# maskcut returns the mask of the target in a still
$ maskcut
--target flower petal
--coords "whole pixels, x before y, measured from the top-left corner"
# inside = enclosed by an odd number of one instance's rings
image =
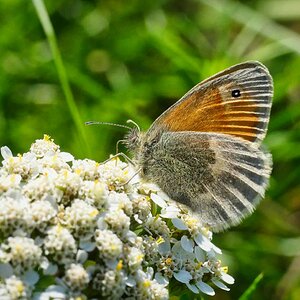
[[[43,274],[46,275],[54,275],[56,274],[58,270],[58,266],[55,264],[50,263],[47,267],[47,268],[44,269]]]
[[[3,146],[2,148],[1,146],[1,154],[2,156],[5,160],[11,157],[13,157],[13,155],[11,151],[7,146]]]
[[[88,255],[87,251],[79,249],[76,255],[76,261],[82,264],[88,259]]]
[[[193,253],[194,248],[194,244],[193,240],[187,239],[189,238],[185,235],[181,237],[181,245],[184,250],[190,253]]]
[[[173,218],[172,221],[173,225],[178,229],[183,230],[187,230],[188,228],[188,227],[181,219],[177,218]]]
[[[179,212],[179,209],[177,207],[170,205],[172,206],[167,206],[167,207],[162,209],[160,214],[161,216],[161,217],[170,219],[175,218],[176,218]]]
[[[40,277],[38,273],[32,270],[28,270],[30,271],[26,271],[22,276],[22,280],[26,283],[31,286],[33,286],[39,281]]]
[[[188,271],[184,270],[180,270],[178,273],[174,273],[174,276],[177,281],[184,283],[188,283],[192,278],[192,276]]]
[[[222,254],[222,250],[216,246],[212,243],[212,248],[216,253],[221,254]]]
[[[134,277],[130,275],[130,276],[127,277],[125,281],[126,285],[127,286],[132,287],[136,285],[136,281]]]
[[[220,249],[213,244],[208,238],[203,235],[199,233],[194,238],[195,242],[205,251],[207,252],[211,250],[214,250],[216,253],[220,254],[222,253],[221,249]]]
[[[197,243],[199,247],[203,249],[205,252],[206,250],[206,252],[211,250],[212,248],[212,244],[209,240],[209,239],[204,236],[200,233],[196,235],[194,239],[196,243]]]
[[[198,294],[199,294],[199,289],[195,286],[197,285],[186,283],[186,285],[193,293]]]
[[[157,282],[165,287],[166,286],[169,284],[169,280],[166,278],[160,273],[156,273],[155,275],[155,279]]]
[[[202,281],[200,281],[196,283],[196,285],[199,289],[202,292],[210,296],[214,296],[215,294],[215,292],[213,288],[207,284]]]
[[[151,193],[150,197],[152,201],[160,207],[165,208],[167,207],[167,203],[160,197],[156,194],[155,193]]]
[[[71,154],[67,152],[60,152],[59,155],[65,162],[69,162],[74,160],[74,156]]]
[[[40,293],[38,298],[34,298],[37,299],[66,299],[67,295],[66,294],[66,290],[64,287],[56,285],[52,285],[48,287],[45,292]]]
[[[199,263],[200,262],[204,262],[206,260],[205,253],[199,246],[195,246],[195,256]]]
[[[86,252],[90,252],[94,250],[96,246],[96,243],[94,242],[92,242],[88,240],[80,240],[80,241],[79,245],[81,249],[85,250]]]
[[[216,286],[223,290],[228,291],[230,290],[226,285],[217,279],[218,278],[213,277],[211,280]]]
[[[13,274],[13,270],[12,266],[8,263],[4,263],[0,264],[0,277],[4,278],[8,278],[12,276]]]
[[[228,284],[233,284],[235,280],[234,279],[232,276],[226,273],[222,273],[220,277],[222,280]]]
[[[158,247],[158,251],[160,255],[162,255],[166,254],[170,251],[171,247],[170,243],[167,239],[167,241],[165,241],[159,244]]]

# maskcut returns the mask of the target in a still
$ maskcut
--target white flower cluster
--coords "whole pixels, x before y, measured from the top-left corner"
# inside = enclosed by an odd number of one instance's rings
[[[135,171],[131,165],[116,159],[112,159],[102,165],[91,160],[75,160],[71,154],[64,152],[47,135],[41,140],[37,140],[26,154],[14,156],[7,146],[1,147],[1,153],[3,158],[0,176],[0,299],[122,299],[167,299],[177,291],[215,295],[214,287],[229,290],[226,284],[231,284],[235,281],[227,272],[227,267],[222,267],[219,257],[222,251],[211,242],[212,234],[209,229],[201,225],[201,221],[184,207],[172,201],[155,185],[143,182],[138,176],[134,176]]]

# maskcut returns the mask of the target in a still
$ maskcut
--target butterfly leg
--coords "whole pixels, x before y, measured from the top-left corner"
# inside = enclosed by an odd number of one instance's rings
[[[109,158],[100,164],[104,164],[116,158],[121,156],[122,157],[128,162],[134,166],[136,166],[136,165],[125,153],[121,152],[118,153],[114,155],[113,155]]]

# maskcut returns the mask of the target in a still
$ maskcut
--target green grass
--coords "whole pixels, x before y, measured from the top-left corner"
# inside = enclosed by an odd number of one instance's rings
[[[104,126],[84,126],[84,122],[92,120],[125,124],[127,119],[134,119],[145,131],[156,117],[202,79],[233,64],[247,60],[259,60],[268,66],[274,79],[275,93],[269,130],[265,143],[273,154],[274,168],[270,187],[264,200],[253,215],[245,220],[240,226],[214,236],[215,243],[224,250],[225,261],[236,280],[230,292],[217,291],[216,299],[236,299],[251,289],[251,299],[296,299],[300,289],[300,277],[299,268],[294,268],[299,255],[300,221],[300,65],[300,10],[298,1],[287,0],[283,10],[280,1],[214,1],[210,0],[166,1],[82,1],[45,1],[45,10],[42,1],[5,0],[0,3],[0,73],[0,137],[1,145],[8,145],[14,153],[26,151],[33,140],[40,138],[46,133],[53,137],[63,150],[82,158],[87,157],[101,161],[115,151],[115,144],[126,132],[119,128]],[[256,285],[257,276],[261,272],[265,277]]]
[[[71,116],[76,127],[81,144],[81,149],[88,149],[84,153],[90,154],[88,141],[87,140],[86,133],[83,126],[83,122],[77,106],[75,102],[73,94],[71,90],[68,78],[57,42],[56,36],[52,25],[46,8],[42,0],[32,0],[33,5],[34,5],[46,36],[50,47],[53,58],[60,82],[61,87],[63,91],[66,102]]]
[[[239,299],[240,300],[248,300],[252,299],[253,293],[257,290],[258,286],[258,284],[262,281],[263,277],[263,275],[262,273],[258,275],[251,284],[242,295]]]

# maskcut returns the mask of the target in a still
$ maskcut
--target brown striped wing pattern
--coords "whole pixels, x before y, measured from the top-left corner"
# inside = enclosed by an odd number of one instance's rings
[[[273,94],[273,84],[272,79],[266,67],[258,62],[246,62],[227,69],[211,77],[195,86],[176,103],[161,115],[153,124],[150,130],[159,125],[164,126],[167,131],[191,131],[223,133],[239,137],[246,140],[260,144],[266,133],[271,107],[271,102]]]

